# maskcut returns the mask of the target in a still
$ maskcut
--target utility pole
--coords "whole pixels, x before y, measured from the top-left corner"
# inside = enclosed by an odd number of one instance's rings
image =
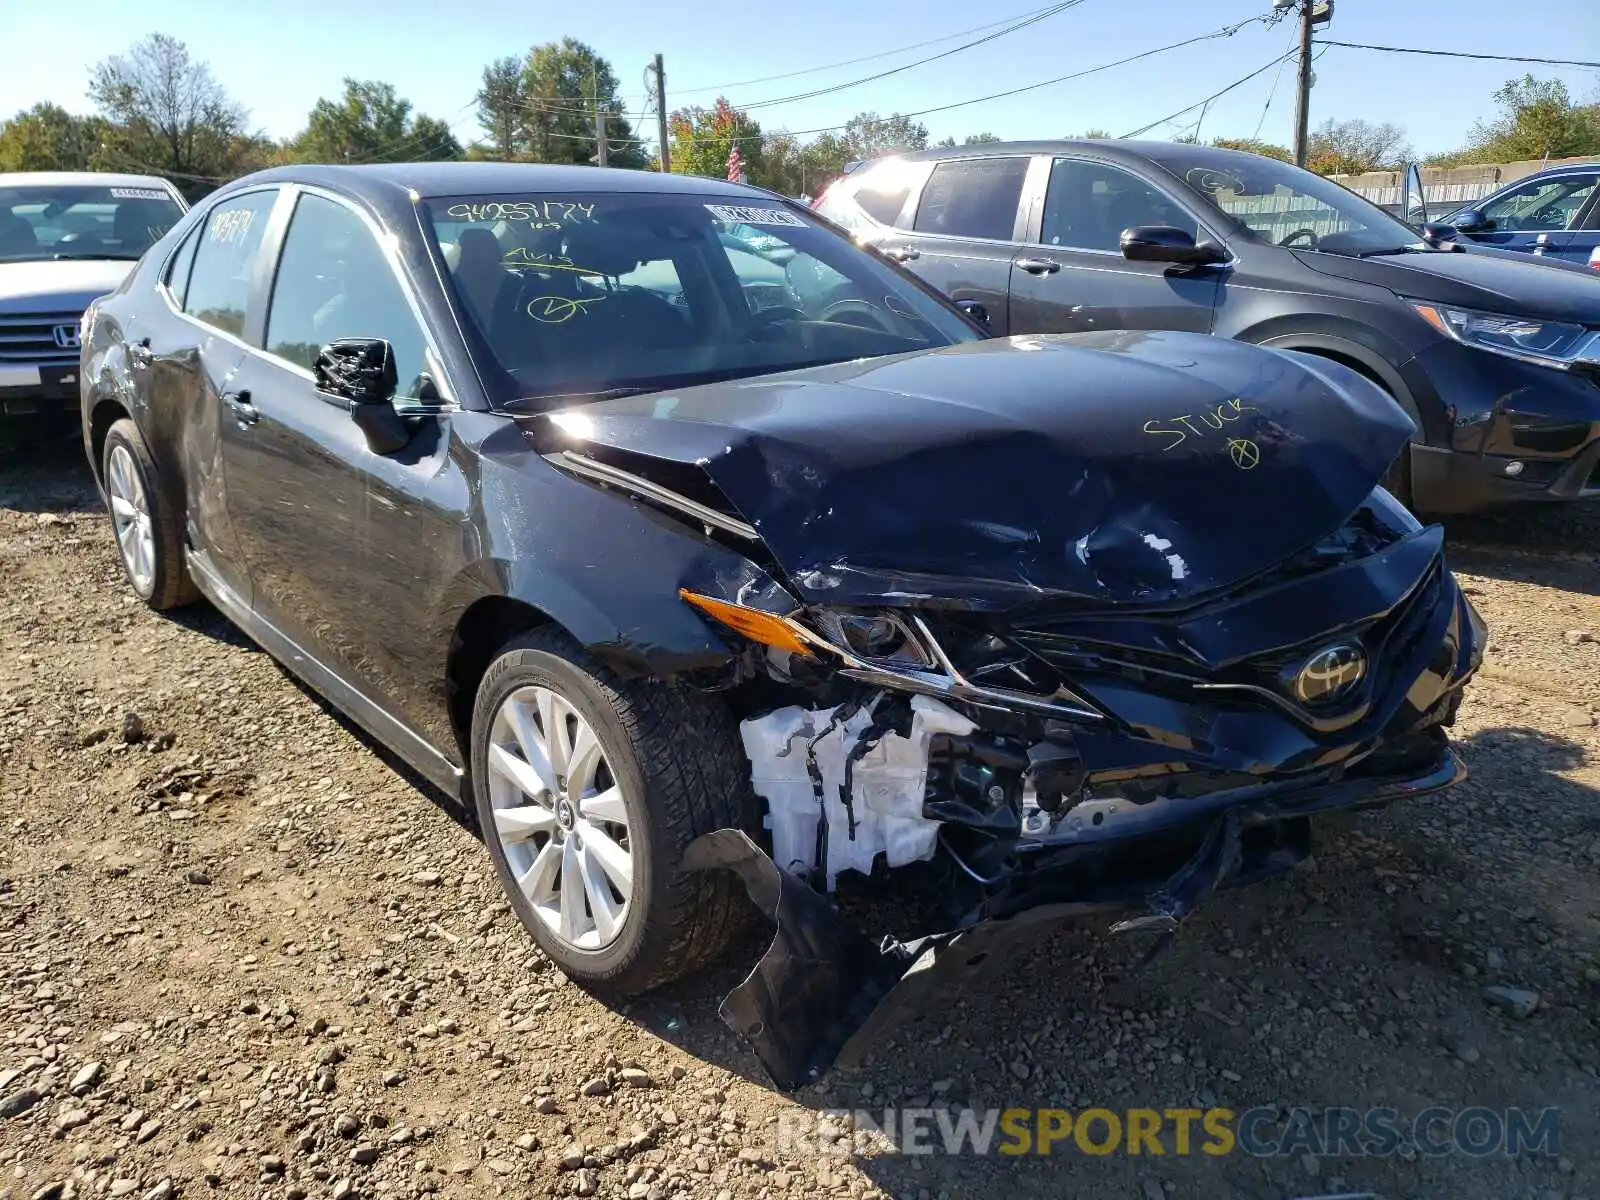
[[[668,135],[668,117],[665,98],[665,80],[662,54],[656,52],[654,56],[653,67],[655,79],[655,94],[660,152],[660,166],[663,173],[670,171]]]
[[[1313,15],[1315,0],[1300,0],[1300,37],[1294,147],[1295,164],[1303,169],[1307,162],[1307,151],[1309,116],[1309,104],[1312,74],[1311,70]]]
[[[597,152],[595,160],[598,166],[603,168],[607,166],[608,152],[607,123],[607,113],[597,105],[595,114],[596,130]]]

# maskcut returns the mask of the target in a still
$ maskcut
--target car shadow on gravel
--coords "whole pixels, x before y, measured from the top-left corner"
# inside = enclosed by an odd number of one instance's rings
[[[1585,501],[1558,505],[1531,505],[1446,521],[1447,552],[1451,567],[1471,574],[1600,596],[1600,503]]]
[[[430,801],[454,822],[481,842],[482,836],[474,812],[431,782],[307,684],[274,660],[274,664],[285,679],[320,709],[329,719],[340,727],[407,784]],[[219,615],[215,619],[230,630],[234,628]],[[254,650],[260,650],[253,642],[245,642]],[[234,636],[244,637],[235,630]]]
[[[0,508],[35,514],[57,514],[105,511],[85,455],[80,429],[76,422],[54,419],[42,422],[31,421],[24,427],[20,418],[7,422],[0,419]]]

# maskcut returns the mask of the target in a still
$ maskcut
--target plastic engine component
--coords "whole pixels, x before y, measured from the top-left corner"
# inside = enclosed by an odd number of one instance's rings
[[[769,804],[765,824],[772,834],[774,862],[804,877],[816,869],[818,821],[827,819],[826,888],[832,891],[841,870],[869,873],[880,852],[890,868],[933,857],[939,823],[923,817],[930,739],[940,733],[964,736],[976,729],[975,724],[937,699],[915,695],[910,737],[889,733],[857,760],[851,772],[854,830],[851,836],[851,814],[840,799],[847,757],[872,722],[872,709],[865,706],[831,729],[839,708],[809,709],[793,705],[741,723],[742,741],[752,764],[752,787]],[[822,779],[822,800],[819,804],[809,764],[813,754]]]

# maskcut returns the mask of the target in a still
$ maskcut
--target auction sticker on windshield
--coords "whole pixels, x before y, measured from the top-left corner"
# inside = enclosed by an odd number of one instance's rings
[[[784,210],[755,207],[733,206],[706,204],[705,208],[721,221],[737,224],[805,227],[805,222]]]
[[[110,195],[116,199],[143,200],[170,200],[171,198],[166,192],[154,189],[118,188],[110,188]]]

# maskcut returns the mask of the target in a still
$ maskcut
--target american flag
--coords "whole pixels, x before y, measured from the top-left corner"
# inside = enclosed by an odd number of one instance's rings
[[[742,163],[740,153],[736,143],[730,151],[727,168],[727,179],[732,182],[740,182],[742,174]]]

